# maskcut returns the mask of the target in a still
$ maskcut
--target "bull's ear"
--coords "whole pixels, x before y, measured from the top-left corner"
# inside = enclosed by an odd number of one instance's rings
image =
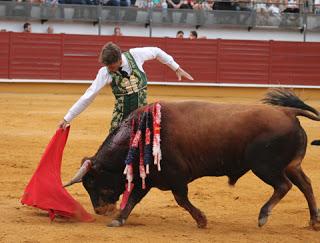
[[[91,160],[87,159],[88,160],[85,160],[80,168],[73,178],[67,183],[62,186],[67,187],[73,184],[78,183],[82,181],[82,177],[91,169],[92,165],[92,164]]]

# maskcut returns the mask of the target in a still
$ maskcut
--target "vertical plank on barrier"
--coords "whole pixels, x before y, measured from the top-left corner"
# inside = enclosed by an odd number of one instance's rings
[[[219,69],[220,63],[220,44],[221,40],[219,37],[217,40],[217,55],[216,68],[217,72],[216,70],[216,83],[220,83],[220,67]]]
[[[269,52],[268,67],[268,78],[267,80],[268,84],[271,84],[272,68],[271,61],[272,63],[272,54],[273,56],[272,50],[273,40],[269,40]]]
[[[10,41],[11,45],[10,56],[10,78],[20,78],[24,79],[28,78],[33,79],[59,79],[60,53],[60,38],[58,35],[54,35],[35,33],[13,33]]]
[[[60,75],[60,80],[63,80],[64,78],[64,35],[66,35],[62,33],[61,35],[60,33],[60,72],[59,77]]]
[[[9,75],[9,57],[10,39],[10,33],[12,32],[0,32],[0,78],[5,78],[7,79]]]
[[[267,70],[269,54],[269,47],[268,42],[264,41],[248,40],[223,40],[220,42],[219,67],[219,81],[223,83],[248,84],[253,84],[258,83],[260,84],[267,83],[268,70]]]
[[[271,65],[272,69],[271,76],[271,83],[275,84],[298,85],[319,85],[320,75],[319,71],[320,67],[320,44],[316,42],[307,42],[309,43],[286,41],[276,41],[272,43],[272,57]]]
[[[64,35],[63,50],[64,48],[63,55],[64,53],[63,62],[63,73],[64,79],[71,80],[93,80],[97,72],[102,65],[98,62],[98,58],[101,48],[106,42],[114,39],[107,36],[100,36],[68,34]]]
[[[8,41],[8,79],[11,79],[11,62],[12,50],[12,46],[13,32],[9,32]]]

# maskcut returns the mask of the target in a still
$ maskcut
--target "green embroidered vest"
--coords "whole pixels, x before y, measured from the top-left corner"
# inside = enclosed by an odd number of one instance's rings
[[[113,112],[110,131],[111,132],[133,111],[139,107],[143,106],[147,104],[147,79],[145,73],[140,71],[133,57],[129,52],[125,52],[124,54],[127,59],[132,71],[131,75],[128,77],[123,77],[119,71],[115,73],[111,73],[112,79],[111,85],[112,91],[115,97],[115,106]]]

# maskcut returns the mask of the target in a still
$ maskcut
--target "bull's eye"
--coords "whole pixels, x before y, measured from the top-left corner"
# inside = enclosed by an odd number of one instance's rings
[[[113,191],[109,189],[101,189],[100,193],[101,191],[101,194],[106,195],[111,195],[109,194],[113,193]]]
[[[90,187],[94,187],[94,181],[93,180],[89,180],[88,184]]]

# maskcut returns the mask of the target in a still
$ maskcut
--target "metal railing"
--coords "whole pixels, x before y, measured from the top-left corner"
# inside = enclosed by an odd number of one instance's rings
[[[148,7],[144,8],[132,7],[118,7],[98,5],[53,4],[46,3],[40,4],[32,4],[24,2],[6,1],[0,1],[0,19],[9,19],[38,20],[45,21],[50,20],[73,21],[84,21],[99,24],[100,30],[102,24],[111,23],[142,24],[151,28],[156,25],[185,26],[196,27],[203,26],[207,27],[224,26],[247,27],[248,29],[266,27],[293,29],[304,31],[320,31],[320,8],[313,6],[299,5],[298,11],[287,11],[286,5],[282,4],[258,3],[241,3],[237,2],[228,9],[216,7],[212,10],[173,9],[165,8]]]

